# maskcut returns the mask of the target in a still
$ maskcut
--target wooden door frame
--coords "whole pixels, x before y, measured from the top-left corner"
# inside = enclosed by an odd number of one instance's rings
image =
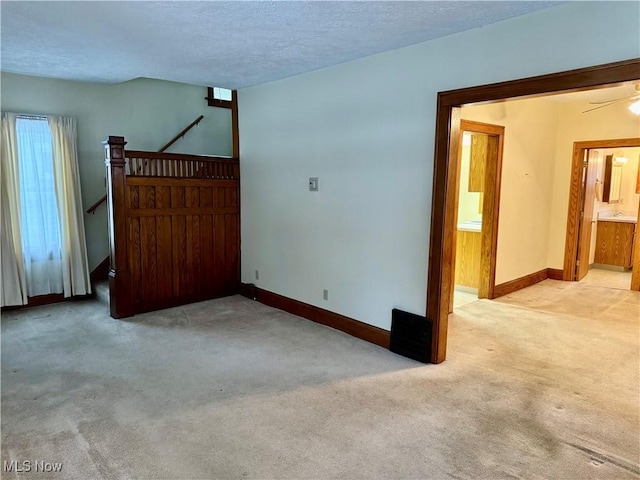
[[[495,155],[488,156],[485,167],[484,192],[482,211],[483,220],[481,229],[482,241],[480,268],[481,280],[478,290],[478,298],[494,299],[498,228],[500,197],[502,163],[505,126],[461,119],[458,140],[457,171],[455,192],[454,215],[457,220],[460,184],[460,169],[462,154],[463,133],[467,132],[483,134],[492,137],[497,137],[497,142]],[[452,269],[455,275],[457,229],[453,231],[452,264]],[[449,312],[453,311],[453,302],[455,281],[451,281],[450,288]]]
[[[450,285],[454,278],[452,259],[453,234],[456,224],[454,207],[457,170],[458,142],[450,142],[451,138],[457,139],[460,132],[460,106],[473,103],[502,100],[525,96],[539,96],[561,91],[577,91],[603,87],[609,84],[637,80],[640,69],[640,58],[552,74],[449,91],[439,92],[437,98],[433,184],[431,210],[430,245],[427,289],[426,316],[434,322],[431,349],[431,362],[442,363],[446,356]]]
[[[562,279],[566,281],[575,281],[575,268],[578,255],[579,229],[580,219],[580,208],[583,194],[582,187],[583,160],[586,151],[592,149],[601,149],[635,147],[640,147],[640,138],[627,138],[623,139],[614,139],[574,142],[570,186],[565,245],[565,254],[563,268],[563,275]]]
[[[639,207],[635,231],[634,239],[633,244],[632,265],[637,267],[632,269],[632,274],[630,290],[636,291],[640,291],[640,269],[636,266],[640,265],[640,206],[640,199],[639,202]],[[640,170],[640,164],[639,166],[639,172]]]

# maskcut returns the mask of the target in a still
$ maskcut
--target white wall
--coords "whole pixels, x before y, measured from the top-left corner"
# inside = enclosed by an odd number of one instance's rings
[[[496,284],[500,284],[547,268],[548,252],[549,224],[552,208],[553,180],[558,122],[558,104],[543,98],[513,100],[500,103],[462,107],[461,118],[505,127],[496,266]]]
[[[2,73],[1,78],[1,110],[24,113],[66,115],[76,117],[78,124],[78,152],[83,202],[85,210],[106,193],[105,180],[104,150],[101,142],[107,135],[123,135],[128,142],[127,148],[154,151],[158,150],[199,115],[204,114],[202,122],[167,151],[197,154],[231,155],[232,144],[230,109],[208,108],[205,101],[206,91],[205,87],[148,79],[138,79],[115,85],[84,83]],[[85,215],[85,226],[90,269],[94,267],[108,255],[107,221],[105,207],[101,205],[94,215]]]
[[[479,29],[355,61],[273,83],[244,89],[239,92],[242,186],[242,281],[257,283],[260,287],[388,329],[393,306],[419,313],[425,312],[433,163],[436,92],[640,57],[638,16],[640,12],[638,3],[573,2]],[[309,176],[320,177],[320,192],[313,193],[306,190]],[[322,288],[329,288],[329,301],[322,301]],[[260,280],[256,282],[253,271],[260,269]]]

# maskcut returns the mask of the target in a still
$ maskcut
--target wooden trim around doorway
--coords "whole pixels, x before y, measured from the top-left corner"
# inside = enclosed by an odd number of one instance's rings
[[[576,262],[578,257],[579,225],[580,225],[580,212],[582,192],[582,179],[583,161],[586,150],[593,149],[602,149],[613,148],[636,147],[640,146],[640,138],[628,138],[624,139],[613,139],[586,141],[574,142],[573,157],[571,169],[571,175],[566,233],[565,250],[565,254],[563,266],[563,275],[562,279],[566,281],[575,281]]]
[[[632,269],[632,273],[631,284],[630,290],[635,291],[640,291],[640,268],[637,268],[640,264],[640,205],[639,203],[639,207],[633,243],[633,247],[632,265],[636,267]],[[640,171],[640,164],[639,166],[639,173]]]
[[[485,167],[482,215],[480,273],[480,280],[478,288],[478,298],[494,298],[498,228],[502,162],[505,126],[496,125],[461,119],[459,135],[454,210],[457,219],[460,185],[460,170],[462,151],[463,132],[479,133],[492,137],[487,154],[487,161]],[[453,302],[455,282],[455,275],[457,228],[453,233],[453,245],[451,251],[452,256],[451,260],[454,278],[451,284],[451,291],[449,303],[449,312],[453,312]]]
[[[637,80],[640,69],[640,57],[624,61],[535,77],[442,92],[438,93],[437,104],[434,155],[434,168],[432,197],[430,243],[426,307],[426,316],[433,321],[433,332],[431,350],[433,363],[442,363],[446,357],[450,283],[454,279],[451,261],[452,256],[453,234],[456,224],[454,212],[458,148],[458,142],[450,142],[451,138],[458,139],[460,127],[460,106],[478,102],[503,100],[516,97],[541,95],[562,91],[577,91],[603,87],[609,84]]]
[[[478,298],[494,298],[498,229],[502,167],[505,127],[491,124],[462,120],[461,125],[462,130],[485,134],[497,138],[495,146],[496,152],[489,157],[495,157],[495,163],[489,161],[486,166],[485,183],[485,189],[483,201],[483,218],[489,221],[482,223],[481,276],[487,280],[480,282]]]

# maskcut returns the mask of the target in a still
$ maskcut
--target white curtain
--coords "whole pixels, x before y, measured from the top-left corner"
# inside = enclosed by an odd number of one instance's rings
[[[60,223],[56,206],[56,192],[54,186],[54,168],[52,160],[52,138],[47,119],[42,117],[17,116],[16,127],[19,160],[21,216],[21,235],[27,282],[27,290],[30,297],[47,294],[63,292],[61,253]]]
[[[20,235],[20,220],[21,212],[19,190],[18,146],[16,131],[16,115],[2,112],[1,119],[0,168],[0,190],[2,207],[0,211],[1,218],[0,245],[0,265],[2,278],[0,284],[0,306],[21,305],[27,303],[27,286]]]
[[[47,117],[52,137],[53,159],[53,165],[60,229],[60,236],[62,244],[62,269],[65,298],[74,295],[83,295],[91,292],[91,288],[87,254],[79,173],[76,140],[77,135],[75,119],[68,117]]]
[[[27,297],[64,292],[65,297],[91,293],[83,217],[76,143],[76,127],[74,119],[65,117],[43,117],[2,112],[2,160],[0,181],[2,188],[1,233],[2,306],[27,304]]]

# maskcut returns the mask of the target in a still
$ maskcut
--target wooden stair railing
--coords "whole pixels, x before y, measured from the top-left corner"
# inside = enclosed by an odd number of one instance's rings
[[[140,177],[160,177],[181,178],[231,180],[237,180],[239,176],[239,165],[237,159],[230,157],[219,157],[169,153],[127,150],[125,153],[128,165],[127,178]]]
[[[102,203],[106,202],[107,198],[106,194],[96,202],[86,210],[87,215],[88,213],[94,214],[96,210]]]
[[[198,116],[193,122],[186,127],[173,138],[158,151],[162,153],[172,145],[179,139],[185,136],[188,131],[195,126],[197,126],[204,117],[203,115]]]
[[[112,318],[126,318],[140,312],[237,293],[240,276],[239,263],[240,253],[239,190],[240,168],[238,158],[124,150],[127,143],[124,137],[110,136],[104,141],[108,188],[108,207],[110,268],[108,275],[109,282],[110,310]]]
[[[203,115],[200,115],[192,122],[180,132],[175,136],[166,144],[158,152],[162,153],[172,145],[178,140],[186,135],[188,131],[199,124],[204,117]],[[86,210],[86,214],[94,214],[97,208],[108,199],[106,194]],[[142,168],[142,166],[139,167]]]

